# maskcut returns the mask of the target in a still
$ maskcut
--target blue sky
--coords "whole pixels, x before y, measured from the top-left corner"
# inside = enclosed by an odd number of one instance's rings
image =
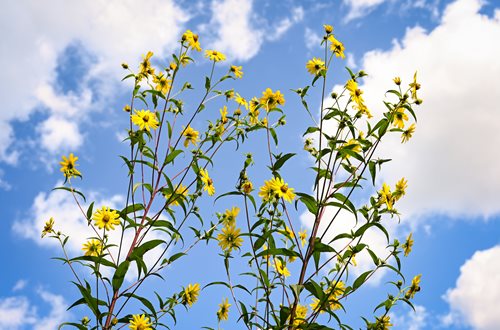
[[[133,67],[148,50],[154,51],[157,65],[174,50],[179,37],[187,28],[199,33],[202,47],[218,49],[227,55],[229,64],[243,65],[244,79],[233,84],[243,97],[259,96],[265,88],[280,89],[286,96],[287,125],[281,130],[281,151],[300,153],[307,116],[290,89],[304,86],[311,81],[304,64],[312,57],[320,55],[319,41],[323,32],[321,24],[333,24],[335,36],[346,44],[346,62],[338,62],[329,86],[334,90],[347,79],[344,66],[368,72],[362,87],[368,105],[374,114],[382,112],[381,98],[396,74],[408,82],[416,69],[422,86],[417,130],[412,141],[402,147],[398,139],[390,140],[379,152],[394,159],[380,175],[380,181],[395,182],[404,175],[409,181],[409,192],[398,208],[403,215],[401,225],[389,224],[392,234],[403,238],[412,230],[415,242],[414,252],[404,261],[404,272],[409,277],[422,272],[422,290],[415,299],[417,314],[403,307],[393,312],[394,329],[497,329],[500,322],[498,307],[500,299],[500,175],[499,134],[500,111],[498,104],[500,65],[500,2],[493,0],[424,0],[260,1],[256,0],[172,1],[158,0],[140,1],[19,1],[7,0],[0,15],[2,36],[0,58],[3,75],[0,85],[3,101],[0,118],[0,247],[4,254],[0,275],[0,329],[55,329],[62,320],[79,320],[86,312],[80,309],[65,311],[76,296],[69,270],[50,258],[61,253],[53,242],[39,239],[44,222],[51,216],[75,239],[69,248],[71,253],[80,253],[78,212],[68,195],[50,191],[63,180],[58,165],[61,156],[73,152],[80,157],[79,165],[86,178],[77,184],[98,204],[121,206],[124,200],[126,173],[117,155],[126,153],[126,146],[120,142],[128,121],[121,109],[127,103],[130,85],[119,81],[124,75],[119,63],[128,62]],[[186,259],[165,272],[168,282],[151,284],[146,290],[160,285],[175,291],[190,282],[206,283],[223,277],[223,265],[215,243],[209,253],[202,245],[193,250],[194,265]],[[228,294],[210,287],[189,314],[179,310],[179,329],[215,326],[216,305]],[[359,315],[366,314],[386,295],[388,276],[383,275],[350,303],[350,314],[345,318],[360,327]],[[235,179],[225,176],[226,169],[239,169],[244,152],[260,149],[260,137],[240,150],[227,149],[217,160],[225,166],[212,174],[221,191],[229,190]],[[312,191],[301,174],[311,161],[303,152],[283,170],[286,180],[299,191]],[[201,88],[210,65],[199,56],[182,77]],[[229,198],[214,205],[206,201],[206,218],[234,203]],[[296,213],[296,226],[308,228],[308,215]],[[239,328],[234,307],[226,328]],[[259,183],[269,175],[254,168],[251,173]],[[320,94],[311,92],[312,109],[319,109]],[[379,237],[372,237],[374,245],[380,244]],[[257,163],[264,158],[255,151]],[[201,118],[195,125],[205,125]]]

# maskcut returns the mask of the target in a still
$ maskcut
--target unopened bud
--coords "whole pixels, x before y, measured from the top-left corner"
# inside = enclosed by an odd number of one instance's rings
[[[123,69],[128,69],[129,67],[127,63],[123,62],[121,65]]]
[[[323,24],[324,29],[326,34],[329,34],[333,32],[333,27],[330,25],[325,24],[324,26]]]
[[[126,105],[123,107],[123,111],[127,112],[131,112],[131,108],[130,105]]]

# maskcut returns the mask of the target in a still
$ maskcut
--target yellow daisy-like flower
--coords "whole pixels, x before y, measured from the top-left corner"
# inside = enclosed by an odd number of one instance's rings
[[[401,85],[401,78],[399,77],[395,77],[394,79],[393,77],[393,81],[396,85],[400,86],[398,85]]]
[[[62,157],[63,161],[60,162],[61,167],[60,171],[64,173],[65,177],[68,178],[79,176],[81,176],[81,174],[76,168],[77,165],[76,162],[78,159],[78,157],[75,157],[73,153],[70,153],[69,157],[63,156]]]
[[[421,288],[420,287],[421,274],[417,275],[412,279],[412,281],[411,285],[408,291],[406,292],[405,297],[405,298],[410,299],[414,298],[416,292],[420,291]]]
[[[223,61],[226,60],[226,56],[220,52],[219,52],[215,50],[206,50],[205,53],[205,57],[206,57],[215,62]]]
[[[325,63],[321,59],[314,57],[313,59],[309,60],[306,64],[306,68],[309,73],[315,75],[319,75],[324,69],[325,71]]]
[[[184,290],[182,296],[182,303],[185,305],[189,305],[190,307],[197,301],[200,291],[200,285],[197,283],[193,284],[195,285],[189,284]]]
[[[286,234],[292,239],[296,238],[295,237],[295,235],[293,231],[287,226],[286,225],[285,230]]]
[[[331,311],[338,310],[341,306],[338,300],[343,294],[345,290],[345,285],[343,281],[337,281],[334,289],[331,285],[325,292],[327,296],[327,301],[325,301],[319,306],[320,300],[315,297],[310,305],[315,312],[320,311],[320,313],[323,313],[325,309],[329,309]]]
[[[149,51],[148,52],[145,56],[143,54],[143,58],[139,66],[139,76],[140,78],[144,77],[148,77],[149,75],[154,74],[154,70],[151,66],[150,59],[153,55],[153,52]]]
[[[209,196],[212,196],[215,192],[215,188],[213,185],[213,180],[209,177],[208,172],[208,171],[204,169],[200,169],[201,181],[203,182],[204,186],[204,190],[206,190]]]
[[[294,190],[293,188],[289,188],[282,178],[281,178],[276,177],[271,180],[271,183],[270,183],[273,187],[274,192],[280,197],[278,198],[283,198],[287,201],[291,203],[295,197]]]
[[[404,130],[401,136],[402,138],[402,143],[409,141],[409,140],[413,135],[415,131],[416,127],[416,125],[415,124],[411,124],[409,128],[408,126],[408,129]]]
[[[409,84],[411,91],[412,99],[416,101],[418,100],[417,94],[417,90],[419,90],[421,86],[417,81],[417,72],[415,72],[413,82]]]
[[[268,88],[262,93],[263,95],[260,99],[260,104],[261,104],[268,110],[275,108],[278,105],[284,105],[285,101],[283,94],[278,90],[274,92],[269,88]]]
[[[44,237],[48,234],[53,232],[54,220],[52,217],[45,223],[42,233],[41,237],[43,238]]]
[[[190,30],[188,30],[183,34],[182,39],[183,41],[187,41],[190,47],[198,52],[201,51],[201,47],[199,42],[199,38],[197,34],[195,34]]]
[[[295,316],[293,324],[296,327],[306,322],[306,318],[308,310],[307,306],[302,305],[298,304],[295,311]]]
[[[277,273],[282,276],[287,277],[291,275],[289,271],[282,261],[278,258],[275,258],[274,261],[274,265],[273,265]]]
[[[379,195],[379,203],[382,204],[386,204],[388,210],[392,210],[395,200],[390,188],[386,183],[383,183],[382,188],[378,193]]]
[[[228,303],[228,298],[227,298],[220,304],[219,305],[219,309],[217,312],[217,317],[219,321],[228,320],[229,308],[232,305]]]
[[[148,110],[139,110],[141,111],[134,110],[135,114],[131,115],[131,119],[133,124],[139,126],[139,129],[144,130],[150,131],[150,129],[157,129],[159,125],[158,118],[157,120],[156,114]]]
[[[159,74],[161,75],[157,75],[153,76],[153,81],[156,85],[155,86],[155,90],[159,91],[164,95],[168,93],[171,87],[171,79],[169,79],[163,74]]]
[[[189,57],[184,54],[182,54],[179,59],[179,61],[183,67],[187,66],[191,60]]]
[[[184,147],[188,147],[189,143],[191,143],[196,146],[197,142],[199,142],[200,141],[198,137],[199,137],[199,132],[195,130],[189,125],[187,128],[185,128],[182,134],[185,138],[184,144]]]
[[[132,330],[153,330],[152,325],[150,322],[150,319],[143,314],[142,315],[136,314],[137,315],[132,315],[132,318],[129,323],[129,328]]]
[[[408,184],[407,180],[403,177],[396,183],[396,188],[394,194],[395,199],[396,201],[400,199],[401,197],[405,195]]]
[[[247,110],[248,108],[248,103],[246,99],[242,97],[239,93],[236,93],[235,97],[234,99],[237,104],[244,106]]]
[[[402,246],[404,253],[405,258],[407,256],[408,256],[412,249],[413,243],[414,245],[414,241],[412,238],[412,233],[410,233],[407,238],[405,242]]]
[[[96,239],[91,239],[84,243],[82,249],[84,251],[84,255],[87,256],[93,256],[97,257],[98,256],[102,253],[103,247],[101,241],[100,241]]]
[[[393,125],[401,129],[405,128],[404,127],[404,121],[408,121],[408,117],[406,113],[404,112],[404,108],[399,108],[395,110],[393,121]]]
[[[341,58],[344,59],[345,57],[344,50],[345,52],[345,47],[342,42],[338,41],[333,35],[329,35],[328,39],[331,43],[330,49],[336,56]]]
[[[240,229],[235,227],[234,223],[233,225],[227,225],[223,228],[221,233],[218,234],[217,239],[219,241],[218,245],[226,252],[231,252],[234,248],[234,250],[238,249],[242,246],[243,240],[240,236]]]
[[[236,78],[240,78],[241,79],[243,75],[242,66],[237,66],[231,65],[230,70],[235,76]]]
[[[246,181],[242,183],[241,187],[241,191],[245,193],[246,194],[250,194],[253,190],[253,185],[251,181]]]
[[[301,244],[303,248],[307,242],[307,230],[305,229],[301,231],[298,234],[301,241]]]
[[[229,209],[226,210],[224,216],[223,215],[224,224],[230,226],[235,225],[236,219],[240,211],[241,210],[237,207],[233,207],[233,208],[229,210]]]
[[[183,198],[188,196],[189,192],[187,187],[180,183],[176,187],[174,193],[178,196],[174,196],[172,201],[171,199],[170,201],[172,194],[165,194],[165,199],[170,200],[168,205],[174,206],[178,206],[179,204],[179,200],[182,200]],[[185,197],[181,197],[182,196],[183,196]]]
[[[220,109],[221,118],[221,122],[222,124],[226,124],[228,122],[227,115],[228,111],[227,113],[227,106],[222,106],[224,107]]]
[[[105,206],[102,207],[102,208],[96,211],[93,215],[93,220],[95,221],[95,225],[96,225],[101,229],[105,228],[107,230],[113,230],[116,224],[117,226],[120,222],[119,217],[121,216],[114,210],[110,210],[110,208]]]
[[[387,314],[386,316],[380,317],[376,317],[376,328],[374,329],[381,330],[388,330],[394,325],[390,323],[390,318]]]

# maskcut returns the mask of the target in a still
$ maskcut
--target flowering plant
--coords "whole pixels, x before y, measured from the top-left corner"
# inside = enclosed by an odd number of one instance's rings
[[[333,60],[344,58],[344,46],[332,33],[334,28],[325,24],[323,59],[315,57],[306,63],[306,70],[313,76],[311,85],[293,90],[313,121],[305,130],[304,149],[313,160],[314,194],[296,191],[280,171],[295,153],[272,153],[272,144],[278,145],[278,128],[286,124],[284,111],[285,97],[279,90],[265,89],[261,97],[246,99],[232,89],[221,90],[225,80],[243,78],[242,66],[231,65],[225,74],[217,78],[216,69],[227,57],[215,50],[205,50],[205,56],[212,64],[198,105],[187,109],[181,97],[194,87],[189,83],[179,84],[179,72],[193,61],[192,54],[202,50],[198,36],[189,30],[182,35],[179,50],[162,71],[152,65],[152,51],[144,55],[137,72],[122,64],[129,73],[125,78],[134,80],[130,104],[123,108],[129,116],[128,137],[124,140],[130,147],[130,155],[121,157],[128,170],[127,198],[122,208],[87,203],[84,194],[73,185],[73,178],[82,177],[75,155],[64,156],[60,167],[67,181],[60,188],[71,193],[94,234],[83,246],[81,255],[69,257],[64,246],[70,238],[57,230],[57,221],[50,219],[41,232],[60,241],[63,253],[62,261],[69,266],[75,278],[73,282],[82,296],[69,307],[85,305],[91,314],[80,321],[62,324],[82,329],[117,329],[128,325],[130,329],[142,330],[169,326],[176,322],[176,309],[180,306],[190,308],[198,299],[203,289],[217,285],[225,288],[229,297],[223,299],[215,316],[218,323],[228,319],[230,308],[235,309],[240,322],[248,329],[330,329],[333,324],[343,329],[352,328],[342,320],[345,301],[383,268],[394,272],[399,279],[393,282],[395,292],[375,307],[376,317],[364,319],[368,329],[387,329],[392,325],[389,313],[399,300],[412,306],[411,300],[420,289],[420,275],[415,276],[408,286],[401,271],[400,255],[409,255],[413,244],[411,233],[403,244],[391,238],[384,225],[386,218],[398,216],[397,203],[405,194],[408,182],[403,178],[392,188],[385,183],[370,197],[365,205],[356,206],[351,199],[354,191],[375,186],[377,173],[388,159],[375,158],[375,151],[387,133],[401,133],[402,143],[407,142],[415,132],[415,124],[407,125],[410,116],[417,120],[413,107],[422,103],[416,94],[420,87],[416,74],[406,90],[399,77],[394,79],[395,88],[387,91],[386,110],[377,120],[365,104],[359,84],[366,73],[349,71],[350,78],[340,92],[331,94],[331,101],[326,100],[327,79]],[[188,283],[182,288],[169,293],[159,288],[152,297],[142,296],[139,290],[147,279],[160,276],[180,258],[188,258],[190,251],[202,241],[221,251],[227,278],[209,283]],[[240,169],[232,174],[237,178],[234,189],[220,193],[210,173],[218,169],[216,155],[228,143],[246,144],[258,130],[266,134],[269,176],[258,189],[247,173],[254,164],[252,153],[244,155]],[[205,220],[198,205],[203,198],[221,199],[236,196],[238,204],[219,213],[210,221]],[[225,101],[217,117],[211,119],[205,131],[195,126],[195,121],[216,99]],[[309,111],[308,92],[317,82],[321,83],[322,93],[319,120]],[[366,233],[380,230],[388,240],[383,254],[373,251]],[[247,261],[247,270],[236,277],[231,267],[235,254]],[[360,273],[356,269],[356,257],[363,255],[371,257],[372,267]],[[335,226],[345,214],[356,220],[351,228],[340,230]],[[308,229],[299,229],[298,212],[305,212],[311,221]],[[140,311],[129,308],[131,300],[142,306]],[[87,267],[91,270],[83,275],[79,266]]]

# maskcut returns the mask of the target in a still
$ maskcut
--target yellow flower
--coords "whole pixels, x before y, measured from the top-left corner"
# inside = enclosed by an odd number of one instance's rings
[[[274,192],[280,197],[278,198],[283,198],[287,201],[291,203],[292,201],[295,197],[295,195],[293,191],[295,189],[287,187],[289,185],[285,183],[282,178],[278,178],[276,177],[271,180],[271,184],[273,187]]]
[[[328,310],[332,311],[336,310],[342,307],[338,301],[340,297],[344,294],[345,289],[345,285],[343,281],[339,281],[335,283],[335,289],[332,285],[324,292],[327,296],[327,301],[325,301],[319,306],[320,299],[314,298],[312,303],[310,305],[315,312],[320,311],[320,313],[323,313],[325,309],[330,309]]]
[[[235,102],[239,104],[239,105],[243,105],[247,110],[248,108],[248,103],[245,98],[241,97],[239,93],[236,93],[235,100]]]
[[[44,237],[48,234],[53,232],[53,229],[54,221],[52,217],[45,223],[42,233],[41,237],[43,238]]]
[[[230,70],[235,76],[237,78],[242,78],[243,75],[242,66],[237,66],[231,65]]]
[[[393,125],[401,129],[405,128],[404,127],[404,121],[408,121],[408,117],[404,111],[404,108],[399,108],[395,110],[393,121]]]
[[[405,298],[410,299],[415,297],[416,292],[420,291],[421,288],[420,287],[421,274],[417,275],[412,279],[412,281],[411,285],[408,291],[406,292],[405,297]]]
[[[229,307],[232,305],[228,303],[228,298],[227,298],[220,304],[219,305],[219,309],[217,312],[217,317],[219,321],[226,320],[228,319],[229,309]]]
[[[188,30],[183,34],[182,38],[183,42],[184,40],[188,42],[189,46],[190,47],[195,50],[197,51],[201,51],[201,47],[199,42],[199,38],[198,35],[189,30]]]
[[[333,31],[333,27],[331,25],[325,24],[323,26],[326,34],[331,34]]]
[[[295,311],[295,316],[293,324],[296,327],[306,322],[306,318],[308,310],[307,306],[302,305],[298,304]]]
[[[95,225],[96,225],[101,229],[105,228],[107,230],[113,230],[116,224],[117,226],[120,222],[119,217],[120,217],[118,213],[114,210],[110,210],[110,208],[105,206],[102,207],[102,208],[96,211],[93,215],[93,220],[95,221]]]
[[[218,245],[225,251],[230,252],[234,249],[238,249],[242,246],[243,240],[240,236],[240,229],[235,227],[234,223],[233,225],[227,225],[223,228],[221,233],[218,234],[217,239],[219,241]]]
[[[132,330],[153,330],[152,325],[150,322],[150,319],[143,314],[142,315],[136,314],[137,315],[132,315],[132,319],[130,320],[129,327]]]
[[[415,72],[413,82],[409,84],[409,85],[411,89],[412,99],[416,101],[417,100],[418,100],[417,94],[417,90],[419,90],[421,86],[417,81],[417,72]]]
[[[179,61],[184,68],[191,60],[189,57],[183,54],[182,54],[179,59]]]
[[[182,297],[182,303],[185,305],[189,305],[190,307],[197,301],[200,291],[200,287],[198,283],[193,284],[195,285],[190,284],[184,289]]]
[[[315,75],[319,75],[324,69],[325,71],[325,64],[321,59],[314,57],[313,59],[308,61],[306,64],[306,68],[309,73]]]
[[[276,270],[277,273],[282,276],[287,277],[291,275],[289,271],[282,261],[278,258],[275,258],[274,261],[274,265],[273,265]]]
[[[146,77],[149,75],[154,73],[154,69],[151,66],[150,59],[153,55],[153,52],[149,51],[148,52],[145,56],[143,54],[143,58],[139,66],[139,78]]]
[[[205,52],[205,56],[211,60],[212,60],[215,62],[224,61],[226,58],[224,54],[215,50],[206,50]]]
[[[408,129],[404,130],[401,136],[402,138],[402,143],[408,142],[410,138],[411,138],[415,131],[416,127],[416,125],[415,124],[411,124],[409,128],[408,126]]]
[[[170,70],[175,71],[177,68],[177,64],[174,62],[170,62],[169,67]]]
[[[298,233],[299,235],[299,237],[301,241],[302,247],[304,247],[307,241],[307,230],[305,229],[303,230]]]
[[[237,207],[233,207],[231,210],[227,209],[223,217],[224,223],[225,225],[229,225],[230,226],[235,225],[236,219],[236,218],[241,210]]]
[[[222,124],[226,124],[228,122],[227,115],[227,106],[224,106],[224,107],[220,109],[221,118],[221,122]]]
[[[163,95],[167,94],[171,87],[171,80],[167,78],[164,74],[159,74],[161,75],[157,75],[153,76],[153,81],[156,85],[155,86],[155,90],[160,91]]]
[[[84,251],[84,255],[87,256],[93,256],[97,257],[98,256],[102,253],[103,247],[100,240],[95,239],[91,239],[84,243],[82,249]]]
[[[76,162],[78,159],[78,157],[75,157],[73,153],[70,153],[69,157],[63,156],[62,157],[63,161],[60,162],[61,167],[60,171],[64,173],[65,177],[68,178],[79,176],[81,176],[81,174],[76,168],[77,165]]]
[[[386,315],[387,316],[380,317],[376,317],[376,328],[374,329],[381,330],[390,330],[388,329],[394,325],[390,323],[390,317]]]
[[[139,110],[141,111],[134,110],[135,114],[131,115],[131,119],[133,124],[137,125],[142,130],[147,129],[145,130],[150,131],[150,128],[155,129],[157,129],[159,125],[158,118],[157,120],[156,114],[148,110]]]
[[[204,190],[206,190],[209,196],[211,196],[215,193],[215,189],[213,185],[213,181],[209,176],[207,170],[203,169],[200,169],[201,180],[204,184]]]
[[[176,196],[174,196],[172,201],[171,198],[172,194],[165,194],[165,198],[169,201],[168,205],[177,206],[179,205],[179,200],[183,200],[184,198],[188,196],[189,193],[187,187],[180,183],[176,186],[176,187],[174,192]],[[180,196],[185,196],[183,197]]]
[[[396,188],[394,194],[395,199],[396,201],[400,199],[403,195],[404,197],[407,188],[408,186],[407,181],[403,176],[396,184]]]
[[[198,137],[199,136],[199,132],[195,130],[189,125],[187,128],[185,128],[182,134],[186,139],[185,139],[184,143],[184,147],[188,147],[189,143],[191,143],[194,145],[195,145],[200,141]]]
[[[268,110],[275,108],[278,105],[284,105],[285,101],[283,94],[278,90],[274,92],[269,88],[268,88],[262,93],[263,95],[260,99],[260,104],[261,104]]]
[[[413,243],[414,245],[414,241],[412,238],[412,233],[410,233],[407,238],[405,243],[402,245],[404,253],[404,256],[408,256],[412,249]]]
[[[385,203],[387,207],[388,210],[392,210],[394,203],[395,199],[393,196],[389,186],[385,183],[383,183],[382,188],[378,193],[379,193],[379,203],[381,204]]]
[[[394,83],[399,86],[401,83],[401,79],[400,77],[396,77],[394,78],[393,79]]]
[[[246,194],[250,194],[253,189],[253,185],[251,181],[244,181],[241,186],[241,190]]]
[[[333,35],[329,35],[328,39],[331,43],[331,45],[330,50],[337,56],[335,57],[339,57],[343,59],[345,58],[344,51],[345,51],[345,47],[342,42],[338,41]]]

